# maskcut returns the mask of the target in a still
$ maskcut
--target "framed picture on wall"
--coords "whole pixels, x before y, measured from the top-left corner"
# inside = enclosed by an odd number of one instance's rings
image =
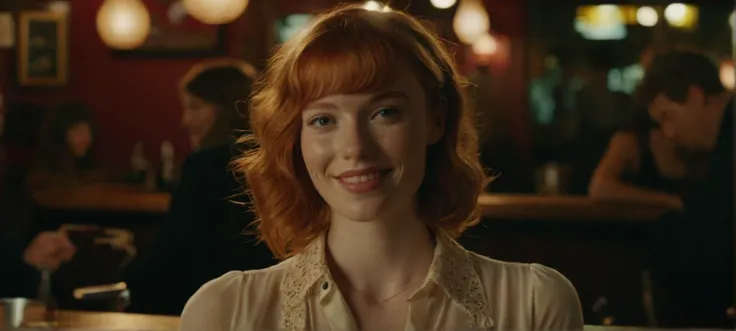
[[[165,57],[197,57],[216,56],[224,54],[225,25],[213,25],[202,23],[190,16],[180,1],[170,0],[143,0],[151,19],[151,25],[148,36],[142,45],[132,50],[113,50],[114,54],[120,56]]]
[[[68,79],[68,44],[67,21],[66,15],[50,12],[21,12],[19,16],[19,36],[17,46],[18,51],[17,66],[18,81],[21,86],[61,86],[66,84]]]

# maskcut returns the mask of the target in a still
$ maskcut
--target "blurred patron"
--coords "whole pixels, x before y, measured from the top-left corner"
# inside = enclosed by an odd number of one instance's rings
[[[682,209],[682,202],[680,197],[688,170],[687,153],[666,135],[651,118],[646,108],[641,108],[635,113],[632,129],[618,132],[611,139],[608,149],[599,163],[590,182],[589,195],[595,199],[614,200],[633,200],[665,205],[678,209]]]
[[[725,312],[734,303],[734,276],[733,215],[734,211],[733,142],[733,95],[723,87],[716,64],[711,59],[698,52],[686,50],[673,50],[655,56],[645,74],[638,97],[648,105],[649,115],[659,125],[664,136],[687,150],[709,152],[708,165],[705,176],[691,185],[683,197],[683,211],[667,214],[656,223],[650,263],[655,316],[661,327],[693,327],[732,328],[733,324]]]
[[[24,249],[20,248],[4,236],[0,236],[0,265],[4,266],[0,276],[0,298],[18,297],[35,298],[41,282],[41,270],[55,271],[62,263],[70,261],[77,250],[64,233],[60,232],[41,232]]]
[[[245,101],[249,94],[251,81],[249,77],[255,76],[256,70],[247,63],[241,63],[224,59],[207,62],[197,65],[190,69],[180,82],[179,90],[183,109],[182,116],[182,124],[188,132],[191,145],[194,150],[226,144],[232,140],[233,134],[244,129],[245,119],[247,108],[245,103],[238,104],[239,101]]]
[[[84,184],[108,180],[114,177],[95,167],[93,156],[91,151],[94,143],[94,123],[92,111],[85,104],[78,102],[71,102],[60,105],[48,115],[41,130],[40,141],[36,157],[37,161],[27,181],[27,188],[31,191],[50,188],[70,188]]]
[[[228,271],[263,268],[276,262],[266,246],[257,243],[256,237],[243,234],[243,230],[253,221],[253,216],[246,206],[249,202],[243,193],[242,185],[230,169],[230,160],[241,152],[234,144],[239,133],[246,127],[246,120],[237,110],[246,110],[255,70],[247,64],[236,61],[223,60],[200,64],[191,69],[182,82],[183,121],[190,134],[192,145],[196,151],[186,159],[183,165],[180,182],[173,193],[168,217],[160,229],[152,251],[134,262],[127,272],[126,281],[131,291],[131,311],[138,312],[176,315],[180,314],[188,298],[202,285]]]

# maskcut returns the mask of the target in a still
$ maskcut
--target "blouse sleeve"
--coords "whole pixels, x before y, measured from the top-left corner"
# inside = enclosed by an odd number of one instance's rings
[[[531,264],[531,283],[533,287],[533,314],[535,330],[583,330],[584,323],[580,301],[576,290],[570,281],[561,274],[555,270],[538,264]]]
[[[236,271],[232,271],[207,283],[198,290],[188,301],[184,308],[180,318],[179,331],[229,331],[235,326],[235,322],[238,317],[236,313],[245,309],[242,296],[240,295],[249,283],[249,278],[247,273]]]

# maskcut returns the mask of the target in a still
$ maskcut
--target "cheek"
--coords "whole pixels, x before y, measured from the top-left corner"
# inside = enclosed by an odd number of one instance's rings
[[[404,164],[405,167],[416,168],[415,164],[423,164],[426,151],[426,147],[425,136],[423,128],[416,127],[411,125],[394,126],[389,129],[378,132],[375,135],[377,141],[384,153],[394,160],[394,162],[399,161]],[[409,171],[416,171],[416,169],[408,170]]]
[[[300,146],[301,148],[303,161],[309,173],[311,178],[318,177],[323,173],[324,173],[332,157],[332,150],[330,140],[315,135],[305,134],[303,133],[301,137]]]
[[[207,108],[202,111],[201,120],[203,125],[209,128],[210,127],[214,124],[217,118],[217,110],[213,108]]]

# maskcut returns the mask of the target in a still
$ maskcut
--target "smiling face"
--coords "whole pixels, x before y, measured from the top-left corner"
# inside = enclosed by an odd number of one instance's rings
[[[340,217],[354,221],[370,221],[385,217],[389,214],[404,213],[414,208],[414,198],[424,177],[427,147],[438,141],[442,134],[442,126],[427,103],[427,95],[416,77],[408,70],[402,70],[396,74],[397,79],[388,87],[372,93],[340,94],[329,95],[310,103],[302,112],[301,148],[304,161],[313,185],[332,210],[333,217]]]

